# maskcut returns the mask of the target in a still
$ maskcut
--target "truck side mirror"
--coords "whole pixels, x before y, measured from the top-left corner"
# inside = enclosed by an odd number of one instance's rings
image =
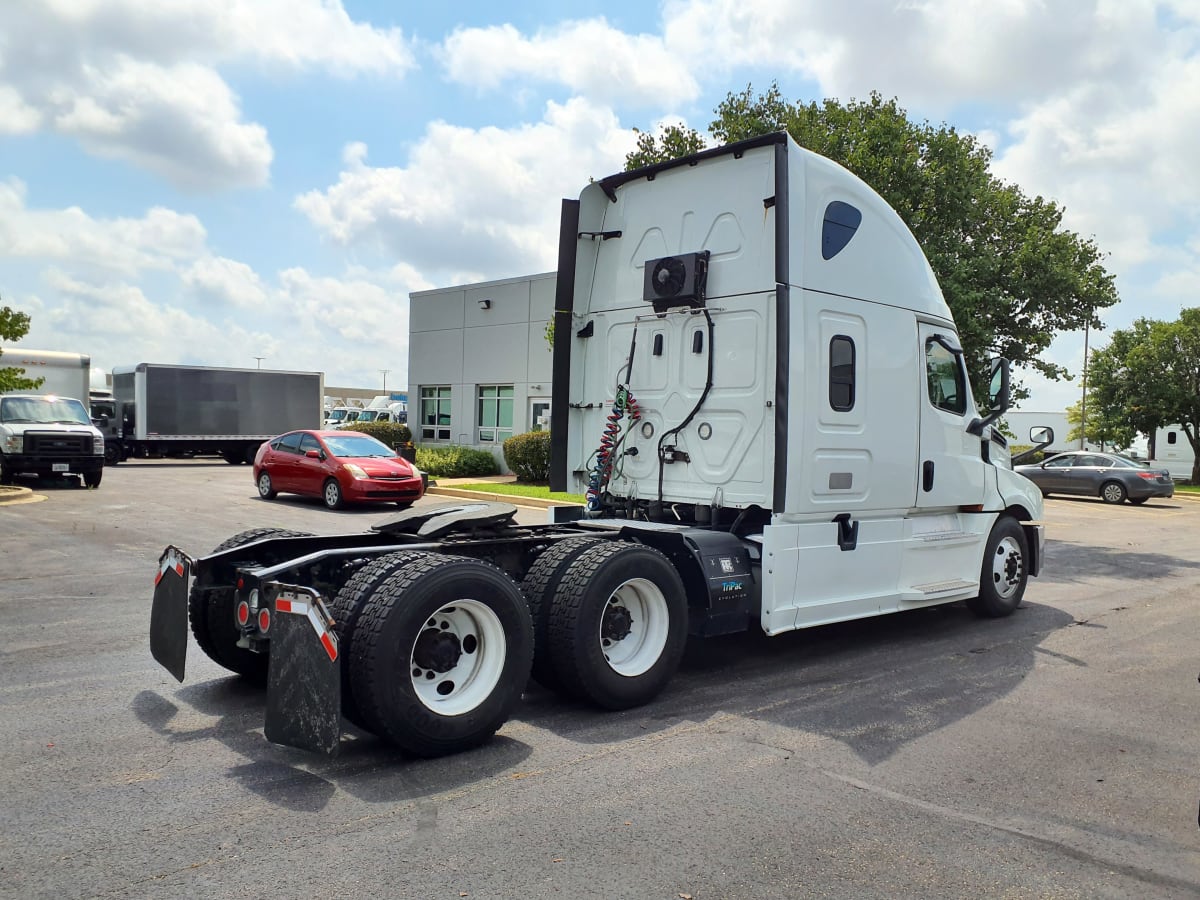
[[[967,432],[977,436],[982,436],[984,428],[990,425],[1002,416],[1008,410],[1010,403],[1010,362],[1004,358],[995,358],[991,364],[991,375],[989,387],[989,404],[990,410],[987,416],[981,419],[977,418],[968,425]]]

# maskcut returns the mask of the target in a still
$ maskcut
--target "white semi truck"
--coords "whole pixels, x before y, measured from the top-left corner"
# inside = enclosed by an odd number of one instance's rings
[[[586,491],[587,504],[540,526],[516,526],[511,505],[467,502],[414,508],[364,534],[317,536],[264,528],[236,535],[201,559],[169,546],[161,556],[151,624],[151,651],[179,680],[184,678],[188,622],[198,645],[219,665],[267,682],[266,736],[279,743],[328,752],[338,749],[342,716],[412,753],[436,756],[487,740],[509,716],[530,674],[550,688],[608,709],[628,708],[655,698],[673,676],[688,638],[759,628],[770,633],[964,600],[981,617],[1014,612],[1043,559],[1040,492],[1010,468],[1007,442],[992,424],[1007,407],[1008,363],[997,360],[987,414],[976,407],[953,319],[918,244],[893,210],[858,178],[779,133],[597,181],[563,204],[555,330],[552,487]]]
[[[23,369],[22,377],[42,381],[36,389],[10,392],[0,396],[0,484],[10,484],[15,476],[25,474],[47,477],[77,477],[84,487],[98,487],[102,480],[105,448],[103,435],[93,424],[88,411],[90,383],[90,358],[87,354],[8,347],[0,349],[0,368]]]

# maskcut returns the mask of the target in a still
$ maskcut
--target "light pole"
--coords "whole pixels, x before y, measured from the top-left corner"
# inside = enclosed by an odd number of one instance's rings
[[[390,371],[389,369],[378,370],[383,374],[383,392],[385,395],[387,391],[386,386],[386,380],[387,376]]]
[[[255,358],[257,362],[257,368],[261,370],[261,363],[264,358],[265,360],[265,357],[257,356],[253,358]]]
[[[1090,318],[1085,323],[1085,334],[1084,357],[1082,379],[1082,386],[1080,436],[1080,450],[1085,449],[1087,419],[1086,415],[1088,355],[1089,336],[1090,326]]]

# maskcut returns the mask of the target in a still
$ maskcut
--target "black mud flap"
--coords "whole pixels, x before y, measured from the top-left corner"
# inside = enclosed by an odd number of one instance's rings
[[[168,546],[160,557],[152,603],[150,631],[151,656],[181,683],[184,679],[188,637],[188,586],[192,562],[186,554],[174,546]]]
[[[270,647],[265,735],[272,742],[329,755],[336,754],[341,734],[340,662],[337,638],[332,629],[332,621],[317,592],[304,587],[268,583],[266,587],[268,600],[274,611],[269,629]]]

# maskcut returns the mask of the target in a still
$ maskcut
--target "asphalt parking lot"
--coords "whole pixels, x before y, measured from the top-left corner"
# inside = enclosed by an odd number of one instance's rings
[[[486,748],[438,760],[407,759],[364,733],[349,731],[339,757],[327,759],[272,745],[262,737],[263,695],[207,661],[192,644],[187,682],[178,685],[148,654],[149,603],[159,551],[169,542],[200,555],[241,529],[272,525],[321,532],[363,530],[389,515],[385,507],[330,512],[313,499],[258,500],[248,469],[216,461],[137,461],[108,470],[98,491],[39,485],[44,501],[0,508],[0,707],[6,737],[0,744],[0,897],[399,897],[795,898],[800,897],[1179,897],[1200,895],[1197,754],[1200,503],[1180,498],[1118,508],[1082,498],[1047,500],[1048,560],[1012,618],[979,622],[959,605],[769,638],[753,635],[694,642],[669,690],[651,705],[622,713],[598,713],[531,686],[515,717]],[[544,521],[543,510],[523,510],[522,521]]]

